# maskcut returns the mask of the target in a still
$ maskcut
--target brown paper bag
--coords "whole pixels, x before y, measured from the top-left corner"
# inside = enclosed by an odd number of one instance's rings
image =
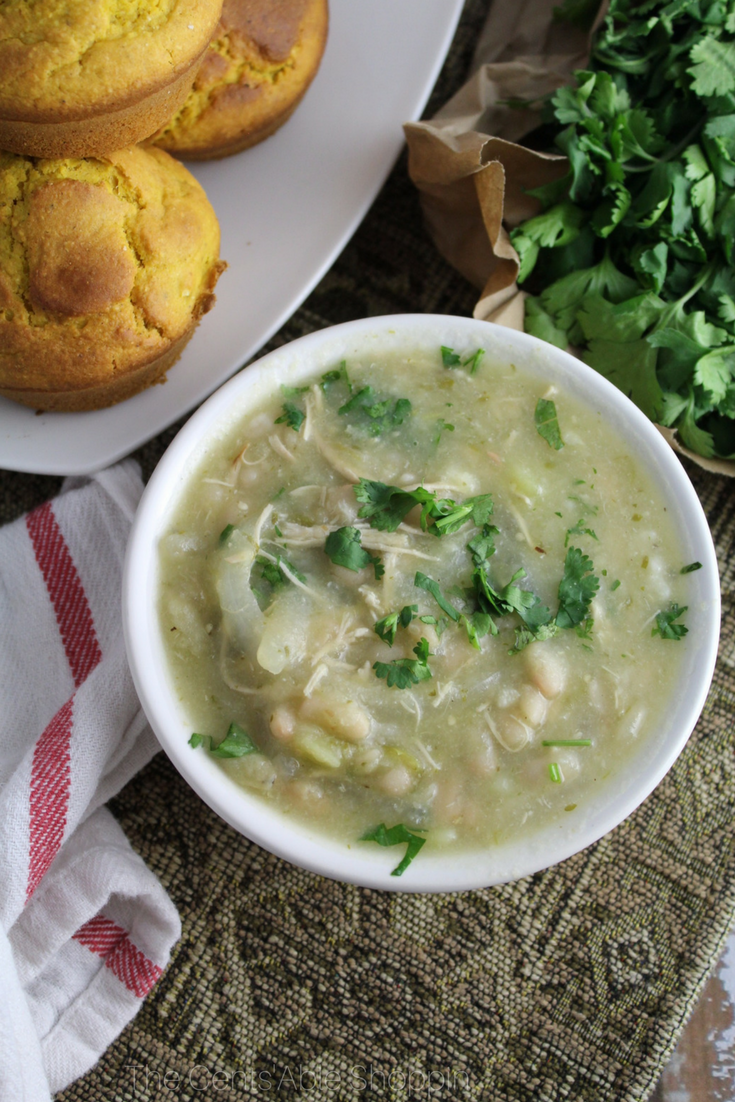
[[[461,274],[481,291],[472,315],[520,330],[524,329],[524,294],[517,286],[519,260],[507,231],[540,211],[540,203],[526,191],[562,177],[569,167],[566,157],[536,152],[517,143],[540,123],[540,114],[532,104],[572,80],[573,72],[588,63],[591,37],[604,17],[607,5],[602,4],[590,33],[553,20],[558,0],[495,0],[477,47],[470,78],[432,120],[405,124],[409,174],[421,193],[421,202],[427,225],[440,252]],[[709,471],[735,476],[735,462],[715,459],[709,460],[690,452],[679,441],[675,431],[657,426],[672,446]],[[520,109],[510,105],[522,99],[530,106]]]

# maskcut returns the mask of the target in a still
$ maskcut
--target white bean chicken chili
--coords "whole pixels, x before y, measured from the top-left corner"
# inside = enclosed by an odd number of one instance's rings
[[[252,412],[198,468],[161,545],[160,618],[173,678],[192,725],[192,753],[213,754],[235,782],[277,804],[283,813],[344,841],[409,842],[405,865],[421,846],[482,848],[575,813],[627,761],[636,743],[654,733],[686,647],[687,572],[698,567],[682,560],[676,533],[650,479],[597,410],[476,348],[439,348],[434,353],[331,364],[304,386],[285,388]]]

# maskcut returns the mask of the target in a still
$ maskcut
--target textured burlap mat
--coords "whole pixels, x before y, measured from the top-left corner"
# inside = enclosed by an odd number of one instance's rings
[[[735,712],[734,534],[735,492],[732,481],[690,468],[716,538],[722,574],[724,619],[719,663],[705,712],[685,752],[660,787],[632,817],[600,843],[556,868],[504,888],[436,897],[394,896],[337,884],[291,867],[237,835],[202,804],[161,754],[121,793],[112,806],[133,844],[169,890],[183,918],[183,935],[167,971],[130,1027],[91,1072],[59,1097],[65,1102],[197,1099],[421,1100],[630,1100],[643,1098],[655,1082],[730,927],[735,905],[733,716]],[[359,231],[328,275],[270,346],[347,318],[405,311],[471,314],[476,292],[438,257],[421,224],[418,199],[401,160]],[[470,0],[432,103],[441,104],[462,82],[485,11],[485,0]],[[0,520],[10,519],[55,493],[60,480],[4,473],[0,487]],[[136,453],[149,474],[176,428]]]

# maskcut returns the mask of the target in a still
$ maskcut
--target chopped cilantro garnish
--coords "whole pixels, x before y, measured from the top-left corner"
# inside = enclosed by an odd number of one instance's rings
[[[470,552],[475,567],[486,567],[488,559],[495,553],[495,546],[494,542],[495,536],[499,534],[499,530],[495,525],[484,524],[481,531],[468,542],[467,547]]]
[[[576,536],[587,535],[599,542],[597,535],[592,529],[584,526],[584,519],[580,518],[574,527],[567,529],[564,546],[567,547],[571,537]]]
[[[451,432],[455,432],[455,427],[453,424],[446,422],[443,418],[439,418],[436,427],[437,431],[433,441],[435,447],[439,445],[442,433],[446,431]]]
[[[415,573],[414,585],[430,593],[434,598],[439,606],[446,615],[455,622],[459,622],[460,614],[456,608],[445,598],[438,583],[420,571]]]
[[[517,653],[533,642],[545,640],[554,636],[562,629],[581,628],[578,632],[583,639],[589,637],[593,622],[589,614],[591,602],[599,588],[599,579],[591,573],[594,568],[590,559],[579,549],[571,547],[568,551],[565,559],[564,572],[558,591],[559,606],[556,616],[552,618],[550,611],[541,602],[538,597],[525,591],[520,591],[520,599],[516,599],[510,584],[496,596],[506,603],[509,594],[511,599],[511,609],[518,612],[524,622],[524,627],[516,630],[516,642],[510,653]],[[517,572],[511,583],[522,573]]]
[[[241,726],[233,722],[230,726],[224,739],[215,745],[211,736],[193,733],[189,740],[189,745],[193,748],[203,745],[213,757],[226,759],[239,758],[249,754],[258,752],[258,748],[250,736]]]
[[[697,561],[683,567],[680,571],[681,574],[687,574],[702,569],[702,564]]]
[[[358,514],[362,518],[368,519],[372,527],[382,531],[395,531],[408,513],[418,504],[422,504],[422,527],[426,528],[426,518],[429,514],[429,508],[436,499],[436,495],[422,487],[410,492],[384,483],[361,478],[354,488],[356,499],[363,504]]]
[[[267,608],[271,601],[275,592],[291,582],[281,568],[281,562],[299,581],[306,582],[305,576],[288,560],[277,554],[275,563],[263,556],[257,556],[250,576],[250,587],[255,594],[261,609]]]
[[[457,506],[449,499],[444,499],[436,502],[429,515],[434,519],[434,525],[430,529],[435,535],[449,535],[455,532],[470,518],[477,527],[481,527],[486,524],[493,511],[493,500],[491,494],[485,494],[467,499],[462,505]]]
[[[416,659],[397,659],[388,663],[378,662],[374,663],[373,668],[378,678],[385,679],[388,687],[396,687],[403,689],[431,678],[431,672],[428,666],[428,659],[430,655],[428,641],[423,637],[413,649]]]
[[[340,415],[349,417],[354,424],[364,429],[372,436],[378,436],[399,426],[411,415],[412,409],[411,403],[407,398],[389,399],[381,399],[369,384],[358,391],[337,411]]]
[[[555,783],[562,783],[563,777],[560,767],[557,763],[550,763],[548,769],[551,781]]]
[[[346,367],[346,362],[344,359],[340,364],[339,368],[328,371],[321,376],[321,384],[322,390],[326,391],[328,386],[337,382],[344,381],[349,391],[352,392],[352,386],[349,379]]]
[[[310,388],[308,384],[303,386],[292,387],[285,385],[281,385],[281,391],[285,399],[286,398],[292,398],[297,397],[301,394],[307,392]]]
[[[474,375],[481,360],[485,353],[485,349],[479,348],[475,352],[468,356],[463,362],[463,366],[468,366],[470,375]]]
[[[610,591],[612,592],[616,590],[621,584],[620,580],[616,579],[612,583],[610,587]]]
[[[438,637],[440,638],[448,623],[447,617],[441,617],[437,618],[430,615],[419,616],[419,620],[423,623],[434,627]]]
[[[565,446],[562,439],[558,421],[556,408],[554,402],[540,397],[535,408],[535,423],[538,434],[555,450],[559,450]]]
[[[564,573],[558,589],[559,609],[556,616],[556,624],[562,628],[571,628],[587,619],[591,603],[599,588],[599,580],[592,572],[594,568],[592,561],[578,548],[570,547],[565,558]]]
[[[361,478],[353,490],[358,501],[363,503],[358,515],[369,520],[371,527],[384,531],[395,531],[408,513],[417,505],[421,505],[421,528],[437,536],[453,534],[469,519],[477,526],[485,525],[493,510],[492,494],[484,494],[468,499],[460,506],[450,499],[438,499],[435,493],[422,487],[409,491],[382,483]]]
[[[582,639],[587,639],[591,638],[594,622],[593,618],[588,616],[588,617],[575,627],[575,633]]]
[[[517,654],[531,643],[544,641],[558,634],[559,628],[554,619],[533,629],[526,627],[516,628],[515,644],[513,648],[509,649],[509,654]]]
[[[227,543],[231,534],[235,530],[235,526],[232,524],[228,524],[222,531],[219,536],[219,540],[218,541],[221,546]]]
[[[497,634],[497,628],[489,614],[480,611],[476,611],[468,616],[462,615],[461,620],[466,629],[469,641],[474,648],[480,650],[480,645],[479,640],[489,633]]]
[[[678,624],[674,622],[687,612],[688,606],[680,607],[677,603],[672,603],[667,610],[660,611],[656,616],[656,623],[652,630],[651,635],[659,635],[665,639],[679,640],[688,632],[688,628],[683,624]]]
[[[285,423],[294,431],[299,432],[302,425],[306,417],[305,413],[297,407],[291,402],[285,401],[282,406],[283,412],[281,416],[275,419],[274,424],[280,424]]]
[[[455,368],[461,364],[461,357],[451,348],[444,345],[440,346],[443,366],[449,369]]]
[[[398,627],[408,627],[418,612],[418,605],[406,605],[398,612],[389,614],[374,624],[374,630],[377,635],[391,646],[394,644]]]
[[[464,359],[451,348],[444,345],[440,346],[443,366],[449,369],[453,369],[461,366],[469,368],[470,375],[474,375],[476,371],[480,361],[485,353],[485,349],[479,348],[468,354]]]
[[[361,836],[361,841],[372,841],[384,847],[407,843],[407,849],[404,857],[392,872],[392,876],[401,876],[422,848],[426,840],[417,834],[410,831],[402,824],[397,824],[389,829],[382,822],[379,826]]]
[[[360,571],[369,564],[373,564],[376,580],[384,574],[384,568],[379,557],[369,552],[361,546],[361,534],[359,529],[347,526],[338,529],[327,536],[325,543],[325,551],[332,562],[355,572]]]

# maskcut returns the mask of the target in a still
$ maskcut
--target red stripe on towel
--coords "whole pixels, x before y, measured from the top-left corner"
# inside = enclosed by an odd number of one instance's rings
[[[67,819],[70,782],[70,745],[73,721],[73,696],[54,716],[36,743],[33,754],[30,788],[30,816],[29,867],[26,902],[30,899],[60,848]]]
[[[73,938],[100,956],[105,957],[127,935],[125,930],[107,917],[100,913],[88,921],[73,934]]]
[[[146,996],[161,976],[163,970],[144,955],[132,942],[124,929],[103,915],[99,914],[86,923],[74,934],[73,938],[103,958],[106,965],[131,993],[142,999]]]
[[[33,546],[36,559],[43,576],[54,610],[75,686],[79,687],[99,662],[102,656],[89,604],[77,571],[50,504],[46,503],[27,515],[26,524]]]

